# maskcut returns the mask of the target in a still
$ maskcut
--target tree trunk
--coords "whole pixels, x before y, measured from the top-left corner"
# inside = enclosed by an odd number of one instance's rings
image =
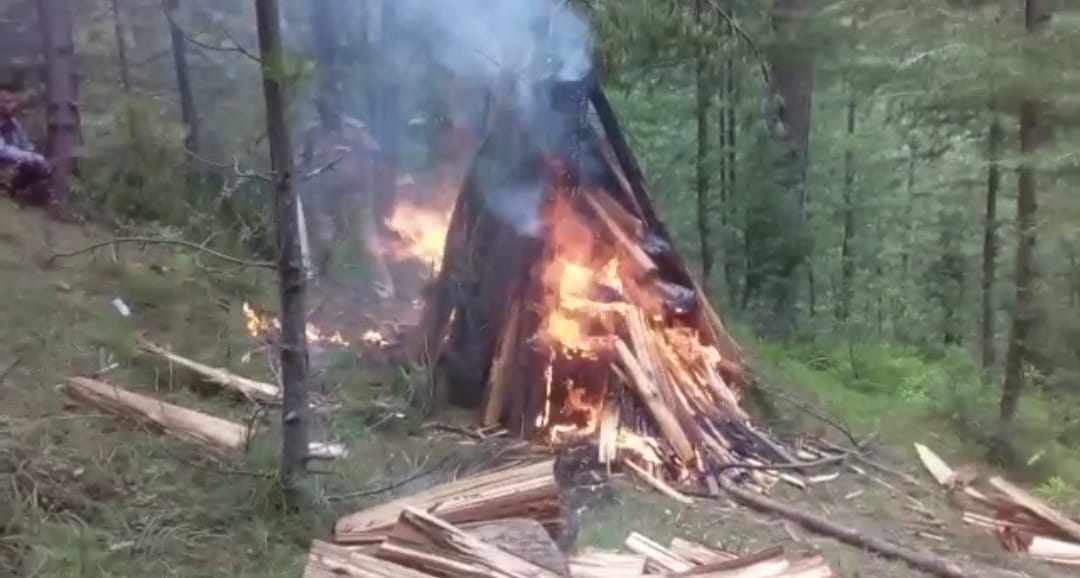
[[[854,136],[856,128],[856,103],[854,95],[850,95],[846,108],[846,132],[848,139],[845,149],[844,158],[843,207],[843,228],[841,246],[841,289],[839,315],[841,322],[847,322],[850,317],[853,298],[855,263],[854,251],[856,232],[856,213],[855,182],[856,176]]]
[[[37,0],[45,60],[45,94],[47,123],[48,127],[47,151],[53,169],[51,203],[58,206],[66,206],[70,200],[71,178],[76,169],[77,162],[75,154],[80,138],[80,123],[78,103],[78,84],[73,35],[73,14],[70,0]]]
[[[299,229],[296,192],[293,187],[293,156],[286,116],[288,107],[284,75],[286,71],[282,50],[278,0],[255,0],[256,16],[263,75],[263,86],[274,189],[274,207],[281,316],[280,359],[283,394],[282,418],[283,444],[281,467],[281,479],[287,489],[294,490],[298,479],[305,470],[308,451],[307,442],[306,372],[308,359],[305,331],[305,283],[299,239]]]
[[[312,0],[310,7],[310,22],[312,34],[312,46],[315,58],[318,65],[318,96],[323,99],[334,100],[339,96],[337,66],[337,37],[333,4],[332,0]]]
[[[126,96],[130,97],[132,87],[130,79],[129,68],[127,56],[125,35],[118,4],[118,0],[111,0],[111,10],[113,18],[115,41],[116,39],[118,65],[120,72],[121,85]]]
[[[181,108],[181,119],[186,129],[185,142],[186,149],[195,154],[199,154],[200,148],[199,124],[195,106],[187,61],[187,47],[183,33],[175,22],[178,17],[179,0],[167,0],[165,8],[170,16],[169,20],[170,36],[174,65]]]
[[[996,116],[990,123],[988,138],[988,158],[989,162],[987,183],[982,261],[981,300],[981,356],[982,366],[986,375],[990,375],[995,362],[993,295],[996,273],[997,241],[997,198],[1001,180],[1000,161],[1003,137],[1003,129],[1000,121]],[[997,111],[991,111],[996,115]]]
[[[772,110],[770,127],[778,149],[778,195],[772,207],[767,207],[770,232],[760,229],[751,232],[756,236],[771,235],[771,239],[758,239],[754,244],[759,250],[749,258],[765,261],[752,263],[765,277],[768,288],[769,309],[763,328],[766,335],[774,339],[787,340],[795,330],[799,275],[810,253],[806,214],[808,157],[813,81],[813,63],[810,48],[804,40],[806,23],[810,16],[811,0],[774,0],[771,12],[772,24],[779,41],[770,51]]]
[[[1035,321],[1034,296],[1036,270],[1034,261],[1036,237],[1037,189],[1036,175],[1032,157],[1039,151],[1044,140],[1042,121],[1044,105],[1032,96],[1028,96],[1020,105],[1020,147],[1023,160],[1019,170],[1017,208],[1018,240],[1016,257],[1015,280],[1016,295],[1012,326],[1006,360],[1005,377],[1000,404],[1001,430],[1006,431],[1015,418],[1024,382],[1024,369],[1029,357],[1028,347]],[[1025,8],[1025,25],[1029,35],[1037,34],[1044,29],[1052,14],[1049,0],[1027,0]]]
[[[726,57],[725,66],[724,104],[720,115],[727,115],[724,124],[727,135],[724,149],[726,158],[724,175],[726,195],[723,209],[728,224],[725,228],[726,249],[724,254],[725,277],[728,281],[728,288],[732,303],[736,303],[736,297],[739,293],[739,285],[736,273],[736,254],[734,247],[738,236],[728,229],[737,222],[738,187],[737,182],[737,133],[738,129],[736,111],[738,92],[735,58],[730,54]],[[728,25],[728,35],[734,34],[729,23]]]
[[[696,122],[697,126],[696,175],[697,219],[702,267],[702,283],[708,288],[714,261],[714,257],[710,243],[709,178],[706,165],[708,150],[708,118],[710,98],[708,90],[707,55],[702,41],[696,49]],[[703,0],[695,0],[694,9],[696,22],[701,23]]]

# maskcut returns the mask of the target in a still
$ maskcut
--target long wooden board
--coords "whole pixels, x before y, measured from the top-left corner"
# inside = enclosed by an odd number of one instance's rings
[[[69,399],[142,424],[197,444],[220,453],[239,450],[245,447],[250,435],[249,429],[243,425],[166,402],[103,382],[81,377],[73,377],[60,386]]]

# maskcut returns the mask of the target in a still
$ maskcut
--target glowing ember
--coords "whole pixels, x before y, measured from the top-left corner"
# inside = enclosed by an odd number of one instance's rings
[[[361,340],[366,343],[377,346],[383,346],[387,344],[387,341],[382,334],[375,330],[368,330],[361,336]]]
[[[273,331],[281,331],[280,321],[275,317],[257,312],[246,302],[241,305],[245,319],[245,324],[249,334],[255,337],[261,337]],[[340,332],[328,333],[324,332],[312,324],[307,322],[305,329],[306,338],[309,343],[330,344],[342,346],[351,345],[348,341],[343,338]]]
[[[405,201],[401,201],[394,206],[392,214],[385,221],[386,226],[397,234],[399,239],[389,242],[384,249],[387,255],[397,260],[416,260],[428,265],[437,273],[441,265],[445,241],[450,224],[451,210],[428,208]]]

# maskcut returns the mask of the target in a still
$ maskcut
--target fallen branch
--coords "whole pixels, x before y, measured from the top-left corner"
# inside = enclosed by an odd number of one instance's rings
[[[250,379],[236,375],[223,369],[209,366],[181,356],[166,349],[144,340],[140,340],[138,346],[140,350],[160,357],[172,364],[179,365],[197,373],[206,380],[241,394],[251,400],[278,405],[281,401],[281,395],[280,388],[275,385]]]
[[[912,568],[944,578],[973,578],[986,575],[966,571],[953,562],[931,554],[912,551],[890,542],[867,535],[865,531],[837,524],[824,518],[770,498],[739,487],[735,483],[723,476],[718,476],[721,487],[736,501],[743,505],[757,510],[775,514],[798,523],[807,529],[836,539],[846,544],[871,551],[886,557],[903,561]]]
[[[243,266],[274,269],[274,263],[266,261],[251,261],[231,256],[214,250],[202,245],[188,241],[177,239],[170,239],[147,237],[120,237],[106,241],[95,243],[83,248],[74,251],[62,253],[52,253],[46,262],[51,264],[58,259],[68,258],[91,252],[104,247],[130,243],[176,245],[205,253],[220,260]]]

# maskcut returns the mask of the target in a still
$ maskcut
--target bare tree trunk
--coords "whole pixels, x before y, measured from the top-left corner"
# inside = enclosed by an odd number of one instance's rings
[[[282,419],[283,441],[281,478],[287,490],[295,490],[297,480],[304,472],[308,455],[307,439],[306,374],[308,358],[305,331],[305,283],[300,244],[296,193],[293,187],[293,154],[286,118],[288,106],[284,75],[286,70],[282,50],[278,0],[255,0],[257,25],[263,73],[263,84],[274,187],[274,205],[281,316],[280,362],[283,393]]]
[[[47,150],[53,170],[51,204],[60,207],[67,206],[70,201],[71,178],[76,169],[77,161],[75,154],[80,138],[80,123],[78,101],[78,83],[74,44],[73,10],[69,0],[37,0],[45,60],[45,95],[48,131]]]
[[[736,253],[734,248],[737,237],[730,229],[737,221],[738,186],[737,181],[737,121],[736,104],[738,97],[737,77],[734,57],[729,54],[725,60],[724,104],[721,112],[722,116],[726,114],[725,127],[727,135],[725,146],[726,161],[724,165],[724,175],[726,195],[723,209],[726,221],[725,232],[725,277],[728,281],[729,291],[732,303],[736,303],[739,287],[736,271]],[[729,23],[728,24],[728,35],[734,34]]]
[[[332,0],[312,0],[310,7],[310,15],[312,35],[312,44],[316,61],[318,65],[318,94],[320,98],[332,100],[339,96],[337,70],[337,37],[333,5]]]
[[[1016,416],[1024,383],[1024,369],[1029,357],[1029,343],[1035,322],[1034,295],[1036,270],[1034,261],[1036,237],[1037,189],[1036,173],[1031,157],[1038,152],[1044,141],[1043,112],[1044,104],[1030,95],[1020,105],[1020,146],[1023,160],[1019,170],[1017,210],[1018,238],[1015,276],[1016,296],[1012,327],[1006,359],[1005,377],[1000,404],[1001,430],[1006,431]],[[1025,25],[1029,35],[1034,35],[1044,30],[1052,15],[1050,0],[1026,0]]]
[[[111,10],[113,18],[115,40],[117,45],[117,52],[118,66],[120,70],[121,85],[126,96],[130,96],[132,88],[130,77],[128,61],[127,56],[125,35],[118,4],[118,0],[111,0]]]
[[[849,320],[853,301],[855,261],[854,251],[856,232],[856,206],[855,189],[856,169],[855,165],[854,136],[856,128],[856,102],[853,93],[849,97],[846,109],[846,132],[848,139],[844,155],[843,212],[843,228],[841,246],[841,289],[839,315],[841,321],[845,322]]]
[[[988,136],[988,158],[989,162],[987,182],[982,260],[981,306],[981,361],[985,374],[989,375],[995,363],[993,293],[996,275],[997,241],[997,198],[1001,180],[1000,161],[1003,137],[1003,130],[1000,120],[995,116],[990,125]],[[991,112],[996,115],[997,110]]]
[[[773,238],[754,243],[764,250],[750,258],[766,262],[753,264],[767,276],[769,309],[763,328],[766,336],[781,340],[789,339],[795,330],[799,277],[810,253],[806,213],[808,157],[813,81],[813,61],[810,48],[803,40],[805,33],[804,27],[811,14],[811,0],[774,0],[771,12],[772,24],[779,38],[776,46],[770,51],[772,108],[771,128],[779,153],[777,170],[779,190],[775,207],[768,209]],[[759,237],[767,233],[761,229],[752,232]]]
[[[200,144],[199,125],[189,73],[187,58],[187,46],[182,32],[176,23],[179,7],[179,0],[167,0],[165,7],[169,15],[170,37],[177,83],[177,89],[180,101],[182,122],[186,128],[185,147],[190,151],[196,154],[200,154]]]
[[[708,119],[710,96],[708,91],[707,54],[701,42],[696,51],[696,122],[697,126],[696,169],[696,185],[697,219],[702,267],[702,282],[708,288],[714,260],[710,239],[709,180],[706,164],[708,151]],[[695,0],[694,5],[695,18],[700,25],[703,11],[703,0]]]

